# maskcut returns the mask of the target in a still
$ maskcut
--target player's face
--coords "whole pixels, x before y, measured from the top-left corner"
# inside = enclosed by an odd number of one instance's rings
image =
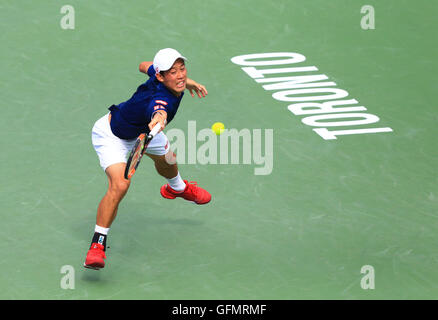
[[[158,77],[157,75],[157,79],[163,83],[170,91],[177,96],[181,95],[181,94],[186,88],[187,72],[184,61],[182,59],[178,59],[169,70],[164,73],[164,76]]]

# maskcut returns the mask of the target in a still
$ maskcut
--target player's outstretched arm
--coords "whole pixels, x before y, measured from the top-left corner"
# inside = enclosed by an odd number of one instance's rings
[[[143,73],[147,74],[147,72],[149,68],[153,63],[154,62],[148,61],[144,61],[146,62],[141,62],[139,66],[139,71]]]
[[[199,98],[205,97],[208,93],[208,92],[204,85],[200,84],[193,80],[189,78],[187,78],[186,85],[186,87],[189,91],[192,97],[194,97],[196,92]]]

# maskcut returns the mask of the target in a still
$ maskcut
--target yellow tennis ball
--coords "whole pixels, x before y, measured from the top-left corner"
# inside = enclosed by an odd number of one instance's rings
[[[211,128],[213,132],[217,133],[216,134],[216,135],[220,135],[225,129],[225,128],[224,124],[220,122],[217,122],[213,124]]]

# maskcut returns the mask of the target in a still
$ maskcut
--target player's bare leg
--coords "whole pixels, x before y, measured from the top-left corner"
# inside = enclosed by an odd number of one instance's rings
[[[98,206],[95,231],[90,248],[87,254],[86,260],[84,264],[85,268],[98,269],[103,268],[105,265],[104,259],[106,258],[105,252],[106,248],[106,240],[109,229],[117,214],[118,205],[127,192],[131,181],[124,178],[124,173],[126,165],[125,163],[118,163],[108,167],[105,171],[108,178],[108,189]]]
[[[205,204],[211,201],[211,195],[205,190],[197,186],[196,182],[189,182],[182,179],[179,173],[175,155],[171,150],[165,155],[154,155],[146,153],[154,162],[157,172],[166,179],[169,183],[161,187],[160,192],[163,197],[169,199],[174,199],[177,197],[181,197],[189,201],[195,202],[197,204]]]
[[[97,212],[96,223],[97,225],[109,229],[117,214],[118,205],[126,194],[130,185],[130,180],[124,179],[124,174],[126,163],[118,163],[108,167],[105,171],[107,175],[108,179],[108,189],[106,193],[99,204]]]
[[[178,174],[178,167],[176,161],[171,160],[168,155],[155,155],[146,153],[154,162],[157,172],[162,176],[167,179],[175,178]],[[171,153],[174,155],[172,151],[169,151],[169,155]],[[172,156],[173,158],[171,159],[176,159]]]

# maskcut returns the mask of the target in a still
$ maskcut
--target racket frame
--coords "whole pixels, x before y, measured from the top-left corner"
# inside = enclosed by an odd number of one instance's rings
[[[128,180],[131,179],[137,169],[140,162],[146,150],[148,143],[153,139],[160,129],[162,127],[158,122],[148,135],[145,133],[140,134],[137,138],[135,143],[131,150],[127,161],[125,170],[124,174],[124,178]],[[136,155],[138,156],[137,162],[132,167],[132,163]],[[137,152],[139,145],[141,149]]]

